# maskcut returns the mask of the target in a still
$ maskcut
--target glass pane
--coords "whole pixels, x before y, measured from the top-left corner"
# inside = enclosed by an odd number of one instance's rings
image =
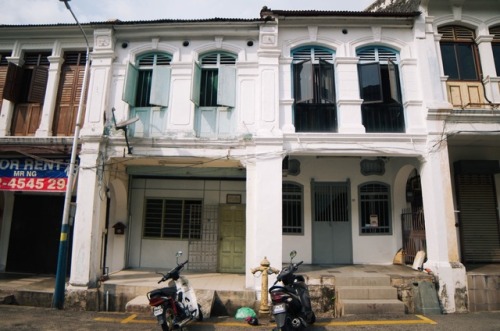
[[[136,95],[135,106],[140,107],[145,107],[150,106],[149,99],[151,92],[151,88],[152,70],[140,70],[138,77]]]
[[[441,49],[442,61],[445,75],[449,76],[450,79],[459,79],[458,66],[455,51],[454,44],[441,44]]]
[[[320,94],[321,102],[327,102],[331,103],[335,102],[334,76],[334,72],[333,65],[323,60],[320,60]]]
[[[200,106],[217,106],[217,96],[218,74],[218,69],[202,69],[201,81],[200,96]]]
[[[375,102],[383,102],[382,87],[379,63],[371,63],[369,64],[359,64],[360,87],[361,97],[364,101],[364,103]]]
[[[499,76],[500,78],[500,43],[496,44],[492,44],[493,53],[496,70],[497,76]]]
[[[460,75],[460,79],[465,80],[477,80],[478,78],[476,68],[474,52],[472,44],[458,44],[456,46],[459,65]]]
[[[307,60],[294,66],[295,78],[294,87],[295,85],[295,93],[294,98],[297,103],[302,102],[311,101],[313,98],[313,67],[311,61]]]

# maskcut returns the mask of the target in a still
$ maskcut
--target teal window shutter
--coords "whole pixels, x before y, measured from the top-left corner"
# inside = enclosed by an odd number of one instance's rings
[[[217,96],[217,104],[230,107],[235,107],[236,91],[235,85],[236,81],[236,68],[231,66],[220,66],[219,71],[218,83]]]
[[[193,72],[192,86],[191,93],[191,101],[197,106],[199,106],[200,102],[201,77],[201,66],[196,62],[194,63]]]
[[[125,79],[124,92],[122,98],[122,100],[129,104],[131,106],[135,106],[136,94],[136,87],[138,76],[139,73],[137,68],[129,62],[127,69],[127,71]]]
[[[160,66],[154,65],[152,78],[150,98],[150,104],[159,106],[168,107],[171,72],[171,68],[168,66]]]

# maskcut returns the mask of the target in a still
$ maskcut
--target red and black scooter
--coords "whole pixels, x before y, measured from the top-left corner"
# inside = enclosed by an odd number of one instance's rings
[[[307,327],[315,322],[316,316],[312,310],[308,288],[303,275],[295,275],[295,273],[303,262],[293,263],[293,259],[297,254],[295,250],[290,253],[291,263],[282,269],[278,275],[277,279],[269,291],[272,303],[272,311],[277,327],[273,330],[290,331],[294,331],[303,330]],[[279,281],[283,285],[276,285]]]

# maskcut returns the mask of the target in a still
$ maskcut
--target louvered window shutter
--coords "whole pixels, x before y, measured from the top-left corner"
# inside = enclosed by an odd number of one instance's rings
[[[9,62],[7,72],[6,79],[3,92],[3,98],[8,100],[12,102],[18,102],[20,95],[20,90],[22,79],[23,68],[12,63]]]
[[[39,66],[36,66],[33,70],[29,91],[27,99],[28,102],[37,103],[43,103],[47,84],[48,76],[48,68]]]
[[[201,67],[199,63],[195,61],[193,68],[192,88],[191,89],[191,101],[197,106],[199,106],[200,102],[201,77]]]
[[[307,60],[302,62],[301,62],[294,65],[295,79],[294,85],[295,87],[295,103],[302,103],[312,101],[314,97],[314,83],[313,79],[314,69],[311,60]]]
[[[151,85],[150,104],[159,106],[168,107],[169,98],[169,94],[171,75],[171,68],[168,66],[162,66],[154,65]]]
[[[129,62],[127,69],[127,71],[125,79],[124,91],[123,93],[122,100],[129,104],[131,106],[135,106],[136,94],[136,86],[139,73],[137,68]]]
[[[235,86],[236,82],[236,68],[232,66],[225,66],[223,65],[219,67],[218,77],[217,100],[217,104],[230,107],[235,107],[235,95],[236,90]]]

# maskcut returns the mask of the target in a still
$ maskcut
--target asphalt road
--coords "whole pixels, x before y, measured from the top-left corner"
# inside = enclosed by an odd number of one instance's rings
[[[132,330],[136,331],[149,330],[161,330],[153,316],[127,313],[113,313],[61,310],[23,306],[5,305],[0,305],[0,331],[24,330],[37,331],[55,330],[60,331],[105,331]],[[414,315],[365,315],[351,316],[334,319],[318,319],[317,323],[307,330],[316,331],[343,330],[347,331],[362,330],[380,330],[399,331],[404,330],[411,331],[415,330],[492,331],[500,331],[500,311],[492,312],[424,316]],[[188,331],[221,331],[272,330],[274,326],[267,320],[260,320],[260,326],[250,326],[246,322],[229,318],[212,318],[189,325]]]

